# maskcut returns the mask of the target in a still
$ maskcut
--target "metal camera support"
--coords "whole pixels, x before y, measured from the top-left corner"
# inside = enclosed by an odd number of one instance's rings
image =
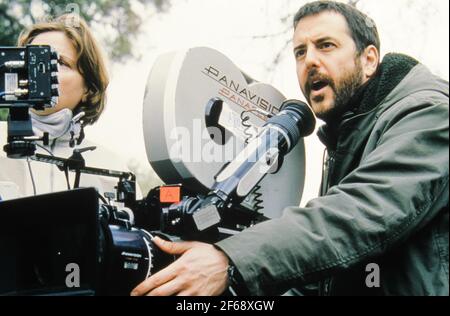
[[[181,203],[175,204],[163,210],[165,230],[181,232],[181,237],[189,239],[198,239],[214,242],[220,240],[219,229],[223,217],[235,212],[236,207],[251,193],[266,176],[275,174],[281,169],[285,156],[291,152],[302,138],[311,134],[314,130],[316,121],[313,113],[309,106],[299,100],[286,100],[281,107],[281,112],[270,118],[260,131],[249,143],[245,150],[240,153],[235,159],[224,167],[215,178],[215,182],[211,191],[204,197],[199,197],[183,199]],[[222,107],[219,101],[216,97],[212,102],[217,106]]]

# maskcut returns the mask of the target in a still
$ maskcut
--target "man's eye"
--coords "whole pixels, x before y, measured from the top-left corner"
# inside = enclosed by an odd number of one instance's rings
[[[300,58],[304,56],[306,52],[304,49],[299,49],[301,50],[297,50],[295,53],[295,57],[297,58]]]
[[[326,42],[320,45],[321,50],[322,49],[327,49],[335,47],[335,45],[334,44],[329,42]]]

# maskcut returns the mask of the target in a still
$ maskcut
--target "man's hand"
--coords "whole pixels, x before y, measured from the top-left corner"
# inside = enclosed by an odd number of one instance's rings
[[[160,249],[169,254],[178,255],[182,254],[182,256],[169,266],[147,279],[134,289],[131,294],[133,296],[139,296],[143,295],[152,296],[168,296],[172,295],[187,296],[211,296],[223,294],[227,287],[227,270],[229,263],[229,259],[224,253],[217,249],[212,245],[198,242],[184,242],[176,243],[165,241],[157,237],[152,240]]]

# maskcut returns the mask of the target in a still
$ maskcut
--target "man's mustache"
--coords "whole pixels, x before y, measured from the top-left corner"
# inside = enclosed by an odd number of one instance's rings
[[[313,68],[308,73],[307,82],[306,80],[305,87],[305,97],[309,100],[310,100],[311,90],[312,92],[312,87],[314,82],[321,81],[327,84],[328,85],[335,91],[335,85],[333,79],[328,76],[324,74],[319,73],[317,69]]]

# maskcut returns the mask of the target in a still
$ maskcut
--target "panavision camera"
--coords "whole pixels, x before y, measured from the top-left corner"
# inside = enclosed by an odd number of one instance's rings
[[[154,235],[170,241],[190,240],[215,242],[228,237],[262,221],[280,216],[283,207],[299,204],[304,182],[304,149],[302,138],[312,133],[315,126],[315,118],[309,107],[301,101],[287,100],[271,86],[252,81],[223,55],[209,48],[194,48],[187,51],[165,55],[157,60],[148,81],[144,103],[144,134],[148,158],[153,168],[167,185],[153,188],[143,200],[136,200],[135,177],[129,173],[87,167],[82,156],[83,149],[76,149],[71,157],[65,158],[35,154],[32,158],[38,161],[56,164],[63,170],[75,171],[78,179],[84,173],[118,178],[117,195],[99,196],[94,188],[79,188],[69,191],[36,197],[0,202],[0,214],[10,225],[0,231],[0,249],[2,256],[0,267],[0,294],[9,295],[31,294],[54,295],[128,295],[135,286],[176,259],[160,251],[152,242]]]

